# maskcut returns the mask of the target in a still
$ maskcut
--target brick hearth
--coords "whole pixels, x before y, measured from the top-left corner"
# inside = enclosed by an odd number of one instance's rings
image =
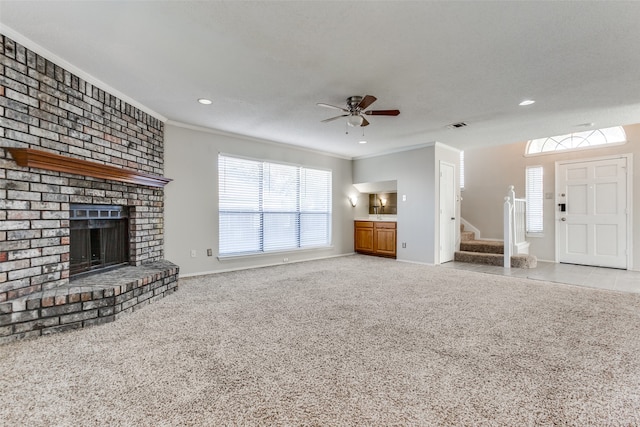
[[[112,322],[123,316],[176,291],[178,287],[178,267],[167,261],[161,261],[137,267],[124,267],[71,281],[69,285],[59,287],[49,290],[35,293],[0,304],[0,345],[17,339],[29,338]]]

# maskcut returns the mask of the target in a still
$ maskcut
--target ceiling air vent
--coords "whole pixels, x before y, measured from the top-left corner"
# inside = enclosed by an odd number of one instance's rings
[[[467,123],[463,122],[456,122],[458,123],[454,123],[447,126],[447,128],[454,129],[465,127],[467,126]]]

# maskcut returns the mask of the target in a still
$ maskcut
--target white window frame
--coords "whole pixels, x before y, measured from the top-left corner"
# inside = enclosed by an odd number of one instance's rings
[[[578,132],[574,132],[569,134],[536,139],[528,141],[525,150],[525,157],[530,157],[562,153],[566,153],[591,149],[595,149],[600,148],[626,144],[627,142],[626,132],[622,126],[613,126],[608,128],[596,129]],[[584,140],[587,144],[572,148],[563,148],[560,146],[554,150],[535,152],[530,152],[532,146],[534,142],[544,140],[552,140],[552,141],[569,139],[575,137]],[[616,128],[621,131],[624,137],[622,141],[619,140],[610,142],[608,140],[603,143],[598,143],[592,146],[589,142],[589,138],[598,132],[602,132],[604,130],[611,129]],[[585,138],[585,134],[589,134]]]
[[[240,257],[253,256],[331,247],[332,203],[332,170],[326,169],[304,167],[300,165],[282,163],[227,154],[218,153],[218,260]],[[224,180],[222,176],[224,172],[221,163],[224,159],[237,160],[259,169],[258,175],[254,176],[257,180],[258,187],[252,189],[244,195],[249,195],[254,204],[253,208],[230,208],[228,197],[225,204],[221,201],[224,194],[229,195],[229,190],[225,194],[221,188]],[[247,215],[257,215],[259,219],[259,226],[253,231],[259,235],[257,244],[248,244],[253,248],[246,250],[230,250],[233,248],[223,248],[223,235],[225,233],[222,216],[226,214],[227,220],[233,221],[234,214]],[[295,193],[287,196],[291,199],[284,199],[282,204],[289,207],[283,210],[274,210],[269,208],[266,186],[268,182],[268,170],[272,167],[278,167],[294,170],[297,175]],[[278,229],[271,229],[275,234],[265,229],[265,218],[279,214],[293,216],[296,229],[295,236],[284,233],[280,236],[289,242],[274,249],[265,249],[265,236],[272,235],[277,235]],[[328,174],[328,182],[324,189],[327,193],[318,200],[326,208],[308,207],[310,203],[305,203],[309,196],[304,185],[323,180],[306,182],[305,177],[307,172]],[[324,242],[319,244],[304,244],[305,236],[303,223],[306,216],[318,214],[326,216],[326,222],[322,221],[326,230],[326,238]],[[239,191],[243,190],[241,181],[237,181]],[[291,241],[293,237],[295,244]]]

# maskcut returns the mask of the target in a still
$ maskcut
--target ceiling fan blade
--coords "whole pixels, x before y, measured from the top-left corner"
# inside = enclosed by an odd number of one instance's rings
[[[369,115],[379,115],[392,116],[396,116],[400,114],[400,110],[371,110],[369,111],[365,111],[364,114]]]
[[[362,116],[361,116],[363,119],[362,124],[360,125],[361,127],[368,126],[370,123]]]
[[[329,104],[323,103],[317,103],[316,105],[323,107],[331,108],[333,109],[337,109],[345,112],[349,112],[350,111],[346,109],[341,107],[335,106]]]
[[[343,115],[338,116],[323,120],[320,122],[328,122],[338,119],[342,117],[345,117],[349,115],[347,114]]]
[[[366,95],[360,102],[357,107],[358,108],[362,110],[366,109],[369,106],[374,102],[375,102],[377,98],[373,96],[369,95]]]

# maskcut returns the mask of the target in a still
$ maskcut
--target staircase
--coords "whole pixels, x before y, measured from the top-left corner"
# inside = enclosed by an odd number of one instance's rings
[[[460,225],[461,233],[460,251],[455,252],[454,257],[454,261],[497,266],[504,266],[504,244],[502,241],[486,240],[476,240],[474,231],[464,231],[464,225]],[[537,257],[527,254],[519,254],[511,256],[511,268],[535,268],[537,265]]]

